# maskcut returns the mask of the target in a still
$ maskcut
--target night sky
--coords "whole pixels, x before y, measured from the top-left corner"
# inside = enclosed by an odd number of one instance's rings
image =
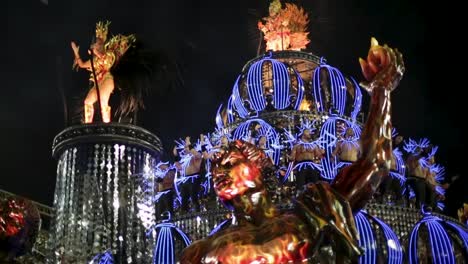
[[[2,55],[1,60],[2,94],[0,98],[1,145],[2,150],[0,188],[51,205],[53,198],[56,162],[51,156],[51,145],[54,136],[65,128],[64,105],[60,91],[63,89],[69,108],[76,97],[86,92],[88,74],[84,71],[78,73],[71,70],[73,59],[70,41],[74,40],[80,45],[83,58],[93,36],[95,23],[106,19],[112,21],[110,33],[133,33],[150,49],[165,54],[179,65],[185,86],[162,93],[153,92],[145,101],[147,106],[141,125],[161,137],[166,149],[170,149],[174,139],[188,135],[196,137],[213,129],[216,110],[220,103],[226,102],[236,78],[245,63],[256,56],[259,35],[256,28],[257,20],[268,13],[268,0],[218,1],[124,1],[120,0],[32,1],[7,1],[6,31],[1,42]],[[446,29],[452,25],[450,20],[434,19],[434,13],[425,11],[422,1],[394,0],[358,0],[348,1],[328,0],[292,1],[301,4],[310,15],[310,43],[307,50],[327,58],[328,63],[340,69],[344,73],[362,80],[357,57],[367,55],[371,35],[399,50],[404,54],[407,71],[399,87],[393,94],[393,123],[401,135],[415,138],[428,137],[439,149],[437,160],[445,166],[449,177],[459,174],[461,178],[448,190],[448,213],[452,214],[467,198],[463,188],[467,186],[460,154],[465,147],[460,126],[462,100],[460,90],[465,89],[456,79],[449,62],[460,48],[458,44],[452,49],[454,42]],[[438,13],[444,13],[445,7],[438,6]]]

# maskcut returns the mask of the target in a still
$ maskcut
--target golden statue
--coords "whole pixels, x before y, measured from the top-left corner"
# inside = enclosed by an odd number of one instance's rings
[[[258,28],[263,32],[266,43],[266,49],[274,51],[283,50],[298,50],[305,49],[310,40],[308,38],[307,26],[309,22],[308,17],[304,10],[296,5],[288,3],[285,4],[285,8],[282,8],[280,0],[275,0],[270,4],[269,13],[269,17],[264,18],[265,23],[258,21]]]
[[[275,208],[270,199],[267,190],[274,178],[271,174],[272,163],[265,153],[250,143],[239,141],[232,142],[227,151],[217,154],[212,161],[211,170],[216,193],[222,202],[232,208],[236,223],[202,240],[196,241],[184,250],[179,263],[345,263],[349,260],[356,262],[361,251],[358,246],[356,227],[352,213],[361,210],[370,199],[384,177],[388,177],[391,162],[392,146],[391,106],[390,93],[398,84],[404,72],[403,58],[399,52],[386,46],[380,46],[374,38],[366,60],[360,60],[364,77],[368,82],[365,86],[371,95],[369,117],[361,134],[362,154],[356,162],[342,170],[331,184],[324,182],[306,185],[295,201],[293,210],[281,212]],[[332,256],[322,247],[332,247],[336,255]]]
[[[111,73],[111,69],[132,45],[136,40],[134,35],[127,36],[119,34],[113,37],[106,42],[108,33],[109,21],[105,22],[98,22],[96,25],[96,42],[91,46],[90,51],[92,58],[86,61],[82,60],[79,53],[79,47],[72,40],[71,45],[75,58],[73,68],[84,68],[91,72],[90,80],[93,85],[89,91],[84,102],[84,123],[90,123],[93,121],[94,111],[94,104],[100,99],[100,106],[103,123],[107,123],[111,121],[111,108],[109,105],[109,99],[114,89],[114,78]],[[93,73],[93,66],[94,67],[95,77]]]

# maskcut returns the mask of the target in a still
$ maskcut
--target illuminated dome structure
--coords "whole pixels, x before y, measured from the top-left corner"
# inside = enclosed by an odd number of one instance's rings
[[[306,123],[311,124],[311,128],[317,132],[316,139],[318,139],[322,148],[326,149],[328,154],[332,152],[339,134],[344,132],[342,127],[352,127],[357,138],[360,133],[360,123],[357,119],[360,112],[362,96],[361,89],[353,78],[346,78],[338,69],[327,64],[325,59],[310,53],[298,51],[270,51],[248,62],[244,67],[234,83],[232,93],[225,107],[221,106],[218,111],[216,120],[218,128],[223,127],[234,132],[233,139],[245,138],[255,125],[260,124],[261,128],[270,131],[268,127],[275,127],[276,133],[267,132],[268,144],[276,165],[285,165],[285,160],[279,158],[285,156],[286,152],[290,147],[280,137],[297,136]],[[340,165],[328,155],[322,162],[322,178],[326,180],[333,179]],[[264,135],[266,131],[260,131],[255,137]]]
[[[360,110],[362,96],[357,84],[353,79],[346,79],[339,70],[327,64],[325,59],[310,53],[295,51],[279,51],[275,52],[271,51],[250,61],[244,66],[241,73],[234,84],[233,90],[226,107],[227,115],[227,124],[235,123],[252,116],[256,116],[279,111],[296,110],[306,113],[326,116],[331,114],[346,117],[353,121]]]
[[[467,230],[459,225],[459,224],[449,220],[445,220],[427,213],[413,228],[408,243],[408,263],[464,263],[468,258],[468,235]]]
[[[278,168],[287,168],[286,177],[295,170],[288,158],[293,144],[304,129],[309,129],[316,132],[314,141],[325,150],[325,155],[319,167],[322,180],[332,181],[341,165],[331,154],[347,128],[352,128],[355,140],[360,137],[362,121],[358,119],[360,115],[362,97],[361,88],[353,78],[345,76],[337,69],[327,64],[325,59],[310,53],[299,51],[270,51],[246,63],[235,81],[232,92],[226,104],[219,107],[216,117],[217,128],[212,137],[213,141],[217,141],[223,133],[231,139],[242,139],[257,142],[260,137],[266,137],[266,152],[272,159]],[[442,245],[456,254],[455,259],[460,259],[460,254],[464,257],[468,252],[465,239],[468,234],[466,228],[458,224],[456,220],[437,213],[431,213],[429,216],[422,214],[408,203],[395,205],[393,201],[373,201],[362,211],[354,215],[360,237],[359,244],[365,253],[359,258],[359,263],[406,263],[415,257],[411,247],[414,243],[415,237],[419,234],[420,258],[430,259]],[[222,208],[205,206],[206,210],[199,212],[194,211],[174,218],[174,224],[181,227],[189,236],[199,238],[212,234],[228,225],[232,222],[230,211]],[[426,229],[418,233],[419,227],[428,217],[446,222],[454,231],[448,231],[453,242],[439,242],[446,244],[441,245],[425,236]],[[391,176],[400,181],[402,186],[407,188],[405,181],[406,170],[402,152],[411,148],[428,146],[428,141],[417,142],[410,140],[403,149],[394,148],[395,167],[391,171]],[[278,206],[287,211],[296,192],[288,187],[295,181],[294,177],[290,177],[278,187],[273,199]],[[430,170],[440,170],[440,165],[433,165]],[[395,138],[397,134],[395,129],[391,137]],[[435,232],[432,236],[443,236]],[[461,263],[448,261],[443,263]],[[458,232],[455,237],[452,232]]]
[[[339,141],[349,140],[353,145],[360,137],[363,122],[361,112],[362,94],[360,85],[351,77],[345,75],[336,68],[328,64],[325,58],[293,48],[281,48],[269,51],[247,62],[235,80],[231,93],[226,102],[219,106],[216,116],[216,130],[211,136],[210,146],[218,144],[223,135],[230,140],[241,139],[257,144],[264,138],[263,148],[281,173],[276,174],[282,181],[272,195],[272,200],[280,210],[289,210],[296,193],[294,172],[297,166],[291,160],[290,155],[294,143],[300,141],[300,135],[307,129],[313,133],[313,143],[324,150],[324,158],[313,168],[320,171],[321,180],[332,181],[341,167],[346,166],[333,155]],[[435,263],[463,263],[462,259],[468,257],[467,229],[454,219],[435,212],[422,213],[406,200],[401,204],[395,204],[395,200],[372,200],[365,209],[354,215],[357,229],[360,237],[359,245],[364,251],[358,263],[417,263],[418,259],[431,260]],[[211,235],[235,222],[230,210],[206,203],[201,211],[194,210],[188,213],[176,214],[173,220],[175,226],[179,227],[194,240]],[[393,153],[394,159],[390,174],[406,191],[405,195],[412,192],[406,184],[406,171],[403,151],[407,152],[408,145],[415,145],[412,141],[403,148],[394,148]],[[437,173],[436,180],[440,184],[441,169],[439,165],[431,165],[429,169]],[[352,137],[343,139],[348,129],[352,129]],[[328,253],[332,258],[340,254],[330,249]],[[267,46],[283,46],[275,38],[276,44]],[[442,232],[444,227],[449,227],[444,236]],[[397,133],[393,130],[392,138],[397,138]],[[267,21],[273,21],[278,17],[273,17]],[[427,230],[438,230],[430,232],[427,236]],[[183,250],[179,246],[176,251]],[[289,39],[287,43],[295,42]]]

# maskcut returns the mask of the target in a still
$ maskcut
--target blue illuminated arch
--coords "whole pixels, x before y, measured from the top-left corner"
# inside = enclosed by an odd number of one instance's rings
[[[156,226],[147,233],[151,234],[153,230],[156,232],[156,242],[153,255],[153,264],[166,263],[175,263],[175,241],[176,237],[182,240],[185,246],[186,247],[191,244],[191,241],[187,235],[180,229],[173,224],[170,220],[170,213],[168,219],[159,224],[155,225]]]
[[[447,229],[451,229],[454,233],[458,235],[462,242],[462,247],[464,251],[465,257],[468,257],[468,234],[466,229],[453,222],[445,221],[438,217],[428,214],[426,214],[414,227],[410,236],[408,252],[408,260],[410,264],[419,263],[418,254],[418,234],[421,226],[424,226],[428,231],[433,264],[434,263],[451,264],[455,263],[455,259],[453,243],[454,241],[446,231]]]
[[[319,112],[324,112],[332,109],[326,109],[324,103],[326,103],[323,97],[322,92],[322,88],[323,88],[321,84],[322,80],[321,76],[321,71],[324,70],[328,72],[331,94],[331,104],[340,116],[345,114],[346,95],[347,91],[346,86],[346,80],[342,74],[338,69],[326,64],[325,58],[321,58],[320,65],[314,69],[313,76],[313,93],[316,103],[316,110]]]
[[[377,241],[375,233],[370,223],[373,222],[382,230],[385,238],[387,250],[387,264],[399,264],[403,263],[403,249],[396,234],[393,231],[388,225],[378,218],[370,215],[363,210],[362,210],[355,215],[356,225],[359,232],[359,246],[365,250],[364,254],[359,259],[359,263],[368,264],[378,263],[377,260],[377,256],[379,253],[377,250]]]
[[[239,89],[239,82],[241,78],[241,75],[239,75],[235,82],[233,89],[233,91],[228,103],[228,109],[233,106],[233,107],[242,119],[248,117],[248,111],[244,106],[244,102],[240,94]],[[233,119],[229,122],[233,122],[234,119]]]
[[[245,75],[245,82],[248,98],[241,98],[239,91],[239,85],[244,80],[243,75],[240,75],[235,82],[231,98],[231,108],[237,111],[240,117],[244,118],[248,116],[248,112],[244,106],[244,100],[248,101],[254,111],[259,112],[266,108],[266,103],[264,82],[265,80],[264,71],[265,63],[268,63],[271,69],[272,77],[271,75],[272,86],[273,104],[274,108],[280,110],[288,108],[291,104],[290,99],[292,95],[296,96],[296,101],[294,105],[294,109],[298,110],[303,98],[305,89],[303,81],[298,72],[294,69],[290,68],[285,64],[275,59],[271,58],[271,54],[268,55],[252,64]],[[293,81],[297,82],[297,90],[293,95],[291,92]]]
[[[257,123],[261,125],[259,133],[263,136],[266,136],[267,140],[267,147],[270,151],[266,153],[273,159],[273,161],[276,165],[279,163],[280,155],[281,155],[279,145],[279,136],[275,129],[268,123],[261,119],[250,119],[240,124],[233,132],[233,139],[235,140],[240,139],[244,140],[250,137],[250,125],[253,123]]]

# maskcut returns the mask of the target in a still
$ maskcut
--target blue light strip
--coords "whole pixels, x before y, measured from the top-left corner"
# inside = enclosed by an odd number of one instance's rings
[[[295,105],[294,109],[297,110],[299,110],[300,106],[304,96],[304,92],[305,90],[303,81],[299,73],[295,70],[294,70],[296,77],[298,85],[297,90],[297,96]]]
[[[369,217],[378,224],[383,231],[387,242],[388,260],[388,264],[399,264],[403,263],[403,249],[396,234],[393,231],[387,224],[378,218],[371,215],[363,211],[363,215],[364,214],[368,217]],[[389,241],[393,241],[393,246],[392,244],[391,246]]]
[[[166,263],[175,263],[175,257],[174,250],[175,252],[174,244],[175,238],[173,237],[172,230],[174,229],[177,233],[182,239],[186,247],[192,243],[185,233],[178,228],[171,222],[164,222],[154,226],[157,233],[157,239],[156,244],[153,255],[153,264]]]
[[[324,68],[328,73],[331,93],[332,93],[331,99],[331,103],[339,115],[344,115],[346,100],[347,92],[346,85],[346,81],[344,77],[341,72],[337,69],[331,66],[326,64],[323,57],[319,66],[314,70],[313,77],[313,92],[315,100],[319,105],[316,104],[316,108],[318,112],[322,112],[328,110],[324,108],[321,91],[321,80],[320,71]]]
[[[331,78],[332,76],[332,92],[333,96],[335,99],[334,105],[340,115],[344,115],[345,106],[346,98],[346,82],[344,77],[336,68],[329,66],[326,67],[328,68],[330,75]]]
[[[398,149],[400,148],[395,148],[393,151],[393,153],[396,165],[396,172],[392,171],[390,173],[391,176],[400,180],[400,184],[401,186],[405,186],[406,179],[405,175],[406,175],[405,161],[404,163],[402,152]]]
[[[227,141],[231,141],[231,136],[229,128],[220,127],[216,127],[218,128],[215,128],[215,132],[213,133],[212,137],[207,137],[212,139],[215,145],[220,145],[222,137],[225,137],[229,140]],[[212,147],[212,145],[210,148],[211,151]]]
[[[427,225],[430,232],[430,236],[434,236],[436,243],[435,242],[436,247],[435,254],[436,253],[439,260],[440,261],[436,263],[442,263],[455,264],[455,260],[453,254],[451,242],[447,234],[443,229],[439,222],[434,221],[432,222],[428,222]],[[432,242],[432,237],[431,240]]]
[[[339,162],[337,158],[332,156],[333,151],[335,147],[337,140],[336,122],[339,121],[343,122],[347,127],[351,127],[353,129],[356,140],[359,139],[361,132],[361,128],[357,124],[338,117],[329,117],[324,123],[321,128],[320,134],[320,138],[321,142],[325,142],[328,144],[322,144],[322,148],[326,149],[325,153],[325,157],[321,160],[322,168],[322,172],[321,176],[327,180],[333,180],[338,172],[338,169],[344,165],[343,163]]]
[[[330,144],[325,147],[325,157],[321,161],[323,171],[322,171],[321,175],[324,179],[328,180],[332,180],[336,176],[338,167],[337,160],[332,154],[334,146]],[[334,140],[336,141],[336,118],[330,118],[322,125],[320,133],[320,138],[326,142],[329,142]]]
[[[177,232],[181,237],[186,247],[187,246],[191,244],[191,241],[189,237],[180,229],[176,227],[175,228]]]
[[[275,60],[269,59],[265,61],[270,61],[272,65],[273,71],[273,75],[274,97],[274,104],[275,108],[280,110],[286,108],[290,105],[289,96],[289,92],[290,80],[288,70],[284,64]]]
[[[320,66],[316,68],[315,69],[313,73],[313,90],[314,100],[315,100],[314,104],[318,113],[326,111],[325,110],[322,98],[322,94],[320,80]]]
[[[420,226],[422,223],[423,222],[418,222],[414,227],[411,233],[409,242],[408,246],[409,246],[408,252],[409,250],[409,260],[408,260],[410,264],[415,264],[419,263],[417,251],[418,247],[418,233]]]
[[[252,65],[249,69],[247,75],[247,83],[249,98],[252,108],[253,109],[258,112],[266,108],[266,103],[264,95],[262,79],[262,71],[264,60],[260,60]]]
[[[351,117],[354,121],[361,109],[362,101],[362,94],[360,85],[358,84],[354,78],[350,78],[355,88],[355,95],[352,113],[351,112]]]
[[[232,102],[237,112],[241,118],[244,118],[248,116],[248,110],[244,107],[244,103],[243,100],[240,95],[238,85],[241,78],[241,76],[239,75],[235,82],[233,90],[232,97],[231,95]]]
[[[410,138],[408,142],[405,142],[404,150],[409,153],[413,153],[414,154],[417,147],[423,148],[428,147],[430,143],[428,139],[426,138],[421,139],[419,142],[416,141]]]
[[[93,257],[89,264],[114,264],[114,261],[113,256],[110,249],[109,249],[104,252],[105,253],[100,253]]]
[[[359,263],[363,263],[365,264],[372,263],[376,263],[376,249],[377,247],[373,232],[369,222],[367,218],[363,215],[362,210],[355,215],[355,219],[357,227],[359,234],[359,246],[365,249],[365,254],[359,257]]]
[[[416,224],[412,231],[409,243],[409,263],[418,263],[418,256],[417,252],[418,246],[417,239],[418,241],[418,232],[421,224],[425,224],[428,230],[431,246],[431,250],[433,259],[433,263],[454,264],[455,262],[455,258],[451,241],[448,235],[440,223],[444,223],[444,221],[437,217],[431,215],[427,215]]]
[[[217,128],[222,127],[224,126],[223,121],[221,114],[221,111],[223,104],[219,104],[221,105],[219,106],[217,111],[215,120],[216,124]]]
[[[463,246],[465,251],[467,254],[468,256],[468,231],[462,228],[458,225],[452,222],[448,221],[447,221],[444,223],[450,227],[448,228],[451,228],[455,230],[458,234],[463,242]]]
[[[216,226],[209,234],[209,236],[211,236],[218,232],[220,230],[226,226],[224,225],[230,224],[232,220],[232,218],[228,218],[230,219],[226,219]]]
[[[234,111],[232,103],[233,99],[233,96],[230,96],[227,105],[227,119],[228,124],[230,124],[234,122],[234,115],[233,111]]]

